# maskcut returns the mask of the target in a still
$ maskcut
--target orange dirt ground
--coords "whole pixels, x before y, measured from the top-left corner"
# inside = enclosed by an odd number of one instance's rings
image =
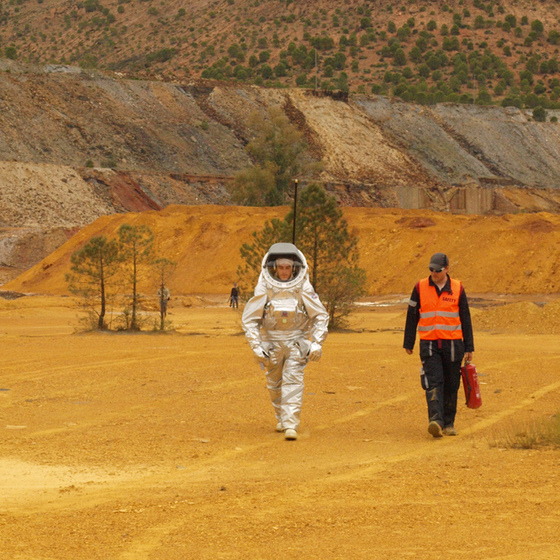
[[[308,365],[300,439],[287,443],[274,429],[275,424],[262,373],[253,362],[240,328],[240,311],[231,311],[220,297],[212,305],[187,307],[172,299],[169,317],[176,330],[165,334],[76,334],[77,314],[72,298],[35,296],[0,302],[0,318],[3,355],[0,379],[0,548],[3,558],[14,560],[208,560],[225,559],[416,560],[551,560],[560,558],[560,450],[511,450],[499,445],[503,435],[521,430],[533,419],[547,419],[560,411],[559,338],[541,324],[546,308],[524,301],[487,311],[484,302],[473,306],[477,364],[482,384],[483,406],[475,411],[465,408],[461,389],[457,424],[459,437],[434,440],[427,432],[427,414],[418,374],[419,356],[407,356],[401,346],[405,307],[401,298],[386,298],[388,307],[364,307],[352,316],[349,330],[328,334],[322,361]],[[525,305],[534,305],[530,334],[507,322],[508,308],[527,316]]]

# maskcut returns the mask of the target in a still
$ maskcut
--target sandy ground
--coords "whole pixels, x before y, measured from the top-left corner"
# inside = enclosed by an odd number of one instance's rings
[[[275,424],[262,373],[253,362],[240,328],[240,312],[222,306],[169,309],[176,332],[164,334],[76,334],[76,312],[69,297],[27,298],[2,303],[0,314],[3,356],[0,383],[0,551],[11,560],[285,559],[389,559],[550,560],[560,558],[560,450],[509,450],[495,443],[535,419],[546,419],[560,411],[559,337],[476,328],[485,308],[474,309],[477,366],[482,384],[483,407],[468,410],[460,393],[456,438],[433,439],[427,432],[427,415],[418,375],[418,356],[407,356],[402,348],[403,304],[364,308],[353,316],[350,330],[329,334],[322,361],[308,365],[300,439],[289,443],[273,430]]]

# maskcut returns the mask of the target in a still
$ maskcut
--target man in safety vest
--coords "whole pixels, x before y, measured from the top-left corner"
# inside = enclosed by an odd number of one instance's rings
[[[449,266],[448,257],[443,253],[435,253],[431,258],[429,266],[430,275],[417,283],[412,292],[408,307],[403,346],[408,354],[413,354],[417,329],[420,337],[421,381],[426,393],[429,419],[428,431],[435,438],[445,435],[457,435],[454,423],[457,406],[457,396],[461,379],[461,364],[463,356],[467,362],[472,361],[474,343],[471,318],[467,297],[460,281],[450,278],[448,274]]]

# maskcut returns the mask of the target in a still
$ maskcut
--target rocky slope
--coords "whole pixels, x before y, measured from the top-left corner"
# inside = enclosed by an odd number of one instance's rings
[[[421,207],[465,213],[487,213],[544,210],[556,212],[559,205],[556,182],[560,169],[560,129],[556,123],[535,123],[525,110],[449,105],[426,107],[395,102],[378,96],[352,96],[346,101],[301,90],[279,90],[217,84],[148,82],[115,78],[64,67],[32,68],[3,60],[0,87],[0,258],[4,280],[11,278],[35,263],[74,232],[103,214],[160,209],[170,204],[229,204],[228,184],[235,173],[251,163],[243,148],[252,135],[248,122],[254,112],[266,115],[268,108],[278,105],[305,135],[314,157],[325,164],[321,180],[344,206]]]

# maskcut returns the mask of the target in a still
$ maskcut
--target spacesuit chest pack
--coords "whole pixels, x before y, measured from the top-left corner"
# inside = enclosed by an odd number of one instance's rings
[[[305,330],[309,319],[305,307],[302,302],[303,288],[308,277],[307,264],[304,256],[293,244],[285,243],[277,243],[272,246],[262,262],[262,271],[256,293],[259,289],[266,293],[267,301],[263,311],[262,327],[269,331],[290,331]],[[278,264],[285,265],[287,260],[292,266],[292,274],[291,278],[284,280],[279,279],[276,268]]]
[[[263,326],[268,330],[291,330],[301,328],[306,321],[307,317],[304,306],[301,303],[301,289],[279,290],[272,289],[268,289],[268,301],[264,309]]]

